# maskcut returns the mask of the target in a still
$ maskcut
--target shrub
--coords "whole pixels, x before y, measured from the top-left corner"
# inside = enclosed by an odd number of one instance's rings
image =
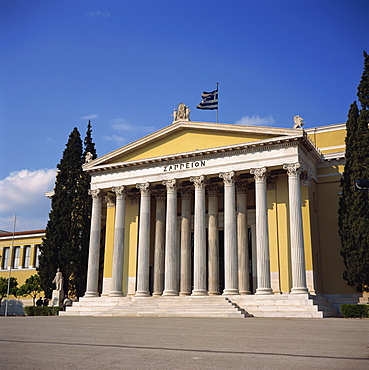
[[[341,310],[343,317],[348,318],[369,318],[369,305],[353,304],[342,304],[341,306]]]
[[[24,306],[24,311],[27,316],[58,316],[59,311],[63,310],[62,309],[61,307],[55,306],[54,307],[50,306],[45,307],[41,306],[26,306],[25,308]]]

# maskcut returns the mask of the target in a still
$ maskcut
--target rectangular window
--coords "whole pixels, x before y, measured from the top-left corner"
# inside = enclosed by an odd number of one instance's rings
[[[32,246],[29,245],[25,246],[24,251],[24,266],[25,268],[29,268],[30,262],[31,251],[31,247]]]
[[[20,268],[19,267],[20,257],[20,247],[16,247],[15,246],[14,251],[13,268],[16,269]]]
[[[8,267],[9,262],[10,248],[8,247],[4,248],[3,249],[3,256],[2,267],[3,269],[7,269]]]
[[[40,251],[39,246],[41,245],[36,245],[35,256],[35,267],[39,267],[39,257]]]

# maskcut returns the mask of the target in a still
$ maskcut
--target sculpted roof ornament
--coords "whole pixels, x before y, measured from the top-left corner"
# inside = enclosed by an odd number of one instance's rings
[[[296,129],[302,129],[304,124],[305,124],[304,119],[298,115],[294,116],[294,123],[293,128]]]
[[[91,152],[87,152],[85,158],[85,164],[89,163],[90,162],[93,160],[93,156]]]
[[[173,117],[173,123],[177,121],[182,120],[190,121],[190,111],[189,107],[182,103],[181,102],[178,106],[177,111],[175,108],[172,115]]]

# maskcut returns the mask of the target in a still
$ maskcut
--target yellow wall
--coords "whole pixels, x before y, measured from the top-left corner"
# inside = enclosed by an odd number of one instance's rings
[[[112,278],[112,262],[113,256],[114,236],[115,214],[115,206],[108,206],[106,216],[106,227],[105,244],[104,259],[104,263],[103,278]]]
[[[269,232],[269,238],[270,260],[270,267],[271,273],[275,273],[279,274],[280,265],[279,256],[278,223],[277,203],[276,190],[268,190],[267,193],[268,220]],[[272,286],[274,293],[280,293],[280,282],[278,288],[278,290],[276,286]]]
[[[1,263],[0,268],[2,264],[2,259],[4,255],[3,248],[12,246],[12,243],[14,247],[31,246],[30,265],[34,265],[35,259],[36,245],[42,244],[42,238],[44,237],[44,233],[38,233],[39,236],[35,236],[34,234],[16,235],[15,234],[14,243],[12,241],[12,237],[1,237],[0,233],[0,257]],[[36,268],[26,267],[28,268],[11,268],[11,277],[17,278],[18,288],[26,282],[24,281],[31,276],[37,274]],[[5,268],[0,270],[0,277],[9,278],[9,270]],[[21,248],[21,253],[20,257],[19,266],[23,266],[24,262],[24,256]],[[12,261],[14,250],[10,254],[10,261]],[[20,297],[26,299],[31,297],[24,296],[26,297]],[[11,296],[10,298],[15,298]],[[43,296],[43,293],[40,294]]]
[[[328,149],[323,149],[336,146],[344,146],[345,144],[346,131],[344,125],[343,127],[335,130],[333,126],[332,129],[326,128],[317,128],[315,133],[313,129],[309,129],[309,137],[323,153],[328,153],[339,152],[344,151],[344,148]]]
[[[126,204],[125,226],[124,247],[124,259],[123,282],[123,292],[127,294],[128,288],[128,278],[136,278],[137,257],[138,235],[138,213],[139,207],[138,203],[132,205],[127,197]]]
[[[318,205],[319,223],[322,279],[323,293],[336,294],[355,294],[354,289],[350,288],[342,278],[344,267],[343,261],[340,255],[341,244],[338,232],[338,215],[339,193],[341,189],[339,185],[339,181],[332,179],[332,177],[325,177],[318,183]]]
[[[288,196],[288,190],[287,175],[282,176],[278,176],[276,187],[276,201],[278,233],[279,259],[280,285],[282,293],[289,293],[291,289],[291,277],[290,273],[291,269],[290,262],[290,254],[289,231]]]

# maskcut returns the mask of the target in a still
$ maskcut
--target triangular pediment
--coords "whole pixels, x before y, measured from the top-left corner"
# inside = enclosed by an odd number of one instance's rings
[[[171,125],[146,136],[103,156],[98,158],[84,166],[85,170],[91,170],[95,167],[98,167],[133,161],[138,161],[190,152],[199,151],[233,145],[244,144],[261,141],[278,137],[284,137],[293,136],[302,130],[265,127],[249,126],[229,124],[222,124],[198,122],[186,121],[177,121]]]

